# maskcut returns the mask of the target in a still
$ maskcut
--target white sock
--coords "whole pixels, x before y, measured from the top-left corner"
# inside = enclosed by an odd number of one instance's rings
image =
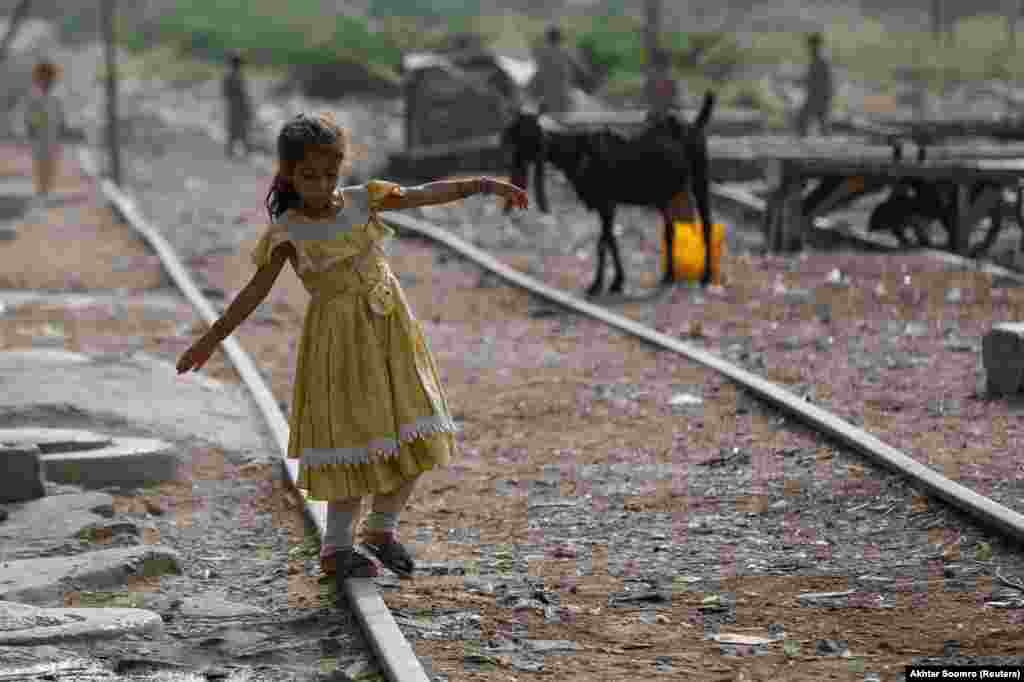
[[[344,549],[353,547],[353,523],[357,510],[347,506],[336,506],[329,502],[327,511],[326,526],[322,547],[331,547],[338,549]]]

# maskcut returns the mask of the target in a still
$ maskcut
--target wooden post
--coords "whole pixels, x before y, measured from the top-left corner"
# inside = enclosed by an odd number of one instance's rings
[[[931,5],[931,10],[932,30],[934,38],[937,44],[941,41],[943,31],[942,8],[942,0],[932,0]]]
[[[1019,0],[1006,0],[1005,5],[1005,14],[1007,25],[1007,34],[1009,49],[1012,55],[1016,50],[1016,24],[1017,14],[1019,10]]]
[[[655,52],[660,46],[659,36],[662,22],[662,0],[646,0],[645,50],[647,55],[646,76],[648,93],[654,92],[654,80],[656,76],[655,70],[653,65]],[[653,101],[646,102],[649,108],[654,105]]]
[[[111,178],[116,185],[120,186],[122,178],[121,168],[119,127],[117,111],[117,79],[114,20],[115,14],[115,0],[100,0],[101,4],[107,74],[106,83],[107,115],[107,137],[110,165],[109,169]]]
[[[955,208],[954,218],[955,222],[953,234],[949,240],[955,254],[967,256],[969,249],[969,243],[973,225],[969,224],[970,202],[969,185],[962,181],[956,183]]]
[[[31,2],[31,0],[21,0],[10,15],[10,19],[7,31],[0,46],[0,62],[5,59],[21,25],[28,14]]]

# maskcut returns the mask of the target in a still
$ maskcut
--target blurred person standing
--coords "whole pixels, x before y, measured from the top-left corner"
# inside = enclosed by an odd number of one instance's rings
[[[542,113],[557,114],[571,111],[573,107],[571,91],[575,83],[584,84],[590,81],[590,73],[563,44],[562,30],[556,26],[550,26],[545,32],[545,43],[536,54],[537,71],[530,88],[539,100]]]
[[[53,92],[54,86],[60,75],[60,66],[48,60],[42,60],[34,67],[32,76],[33,86],[27,98],[25,109],[25,128],[32,145],[34,178],[37,202],[42,202],[53,189],[57,178],[60,153],[60,139],[64,124],[64,113],[62,103]]]
[[[245,80],[242,71],[243,60],[241,54],[233,51],[229,56],[230,69],[223,82],[222,89],[225,102],[226,118],[226,156],[232,159],[237,142],[241,142],[247,156],[251,151],[249,137],[252,118],[252,105]]]
[[[829,119],[834,91],[834,85],[831,66],[822,54],[823,36],[819,33],[813,33],[807,37],[807,46],[810,57],[810,66],[803,82],[806,96],[805,101],[798,115],[797,124],[798,135],[806,137],[812,120],[817,121],[822,136],[829,135]]]
[[[669,52],[663,48],[656,48],[651,55],[651,74],[646,83],[646,94],[649,117],[658,117],[663,116],[678,105],[678,85],[671,72],[671,61]]]

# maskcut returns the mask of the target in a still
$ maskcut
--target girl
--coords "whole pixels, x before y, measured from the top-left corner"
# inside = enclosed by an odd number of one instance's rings
[[[35,187],[38,201],[43,201],[52,189],[56,178],[59,153],[59,137],[65,120],[61,103],[51,91],[59,75],[59,66],[49,61],[40,61],[33,70],[33,90],[28,99],[25,111],[25,119],[26,129],[33,148],[33,160]]]
[[[377,217],[380,211],[444,203],[478,194],[496,194],[523,209],[528,197],[519,187],[487,178],[433,182],[412,188],[374,179],[364,185],[338,188],[339,172],[347,150],[347,133],[328,115],[298,116],[285,124],[278,138],[279,171],[265,201],[272,221],[252,253],[258,271],[209,331],[182,355],[177,365],[178,373],[201,368],[221,340],[227,337],[266,297],[285,262],[289,261],[311,296],[300,341],[290,419],[289,458],[300,460],[297,485],[307,491],[309,499],[328,501],[326,531],[320,557],[322,570],[338,579],[378,576],[377,563],[354,548],[353,525],[364,496],[373,494],[373,511],[367,520],[363,545],[380,563],[403,577],[411,577],[415,563],[397,535],[398,519],[421,473],[447,464],[455,451],[453,422],[430,348],[384,255],[381,243],[395,233]]]

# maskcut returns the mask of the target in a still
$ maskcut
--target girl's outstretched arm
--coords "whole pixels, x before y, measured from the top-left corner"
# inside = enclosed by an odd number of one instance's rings
[[[385,198],[380,205],[380,210],[398,210],[422,206],[447,203],[479,194],[495,194],[512,201],[514,205],[525,208],[527,202],[525,192],[514,185],[485,177],[480,178],[436,181],[412,187],[404,187],[402,192],[393,194]]]
[[[272,251],[270,262],[258,270],[230,304],[210,330],[217,342],[223,340],[259,306],[269,293],[286,261],[293,257],[295,247],[288,243],[283,243]]]
[[[251,314],[267,296],[286,261],[295,257],[293,245],[287,243],[278,246],[272,253],[270,262],[258,270],[221,316],[204,335],[197,340],[180,358],[176,366],[179,374],[191,370],[198,371],[207,361],[221,341],[231,334],[235,328]]]

